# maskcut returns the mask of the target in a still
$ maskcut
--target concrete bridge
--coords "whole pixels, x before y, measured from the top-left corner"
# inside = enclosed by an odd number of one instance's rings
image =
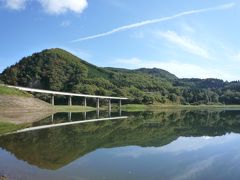
[[[122,100],[126,100],[129,98],[121,97],[117,97],[105,96],[91,95],[76,93],[62,92],[58,91],[54,91],[39,89],[29,88],[25,87],[13,86],[7,85],[7,87],[13,88],[24,91],[31,92],[47,94],[51,94],[52,95],[51,100],[51,104],[54,105],[55,105],[54,98],[55,96],[60,95],[64,96],[68,96],[68,105],[71,106],[72,106],[72,97],[83,97],[84,106],[87,106],[87,98],[92,98],[96,99],[96,108],[99,109],[100,105],[100,99],[107,99],[108,101],[108,110],[112,111],[111,110],[111,100],[118,100],[119,102],[119,106],[121,109]]]

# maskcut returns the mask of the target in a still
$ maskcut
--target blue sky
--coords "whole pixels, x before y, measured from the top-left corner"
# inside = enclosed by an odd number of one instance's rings
[[[227,80],[240,80],[240,73],[239,69],[240,61],[240,43],[239,39],[240,25],[240,1],[236,0],[231,1],[227,0],[211,0],[207,1],[197,0],[193,1],[185,0],[170,0],[166,1],[154,0],[145,1],[143,0],[73,0],[0,0],[0,37],[1,41],[0,46],[0,72],[7,67],[19,61],[22,57],[27,56],[44,49],[57,47],[65,49],[73,53],[81,58],[99,66],[105,67],[107,66],[128,68],[133,69],[141,67],[146,67],[150,68],[155,67],[165,69],[179,77],[216,78]]]

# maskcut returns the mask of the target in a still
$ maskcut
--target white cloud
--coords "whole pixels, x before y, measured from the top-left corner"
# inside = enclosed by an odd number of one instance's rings
[[[87,0],[39,0],[39,1],[43,7],[46,12],[50,14],[60,14],[64,13],[68,11],[72,11],[76,13],[81,13],[87,6],[88,5]]]
[[[234,5],[235,7],[235,3],[227,3],[229,4],[225,4],[209,8],[199,9],[198,9],[187,11],[182,12],[171,16],[163,17],[161,18],[148,20],[140,22],[127,25],[116,28],[106,32],[90,36],[84,37],[70,41],[72,42],[76,42],[93,39],[110,35],[118,32],[127,30],[139,27],[145,26],[151,24],[155,24],[160,22],[167,21],[181,17],[189,15],[202,13],[211,11],[224,10],[232,8]]]
[[[171,43],[179,47],[185,51],[190,53],[193,54],[203,57],[203,58],[212,59],[212,57],[210,57],[208,50],[206,48],[202,47],[197,43],[188,37],[184,36],[181,36],[176,33],[177,32],[172,31],[169,31],[165,32],[156,32],[156,35],[164,38]]]
[[[25,8],[25,5],[27,0],[5,0],[5,6],[10,9],[15,10],[20,10]]]
[[[156,61],[143,60],[135,57],[134,58],[124,59],[118,59],[113,63],[117,65],[117,66],[131,68],[139,68],[143,67],[148,68],[152,68],[154,67],[166,70],[180,78],[215,78],[227,80],[231,81],[233,80],[240,79],[237,77],[232,75],[225,71],[216,69],[203,67],[193,64],[185,63],[178,61],[175,60],[162,62]]]
[[[87,6],[88,5],[87,0],[37,0],[37,2],[39,2],[46,12],[50,14],[54,14],[59,15],[57,14],[62,14],[68,11],[72,11],[76,13],[82,13],[83,11]],[[27,1],[29,2],[30,0],[4,0],[4,3],[6,7],[7,8],[15,10],[24,9],[26,5]]]

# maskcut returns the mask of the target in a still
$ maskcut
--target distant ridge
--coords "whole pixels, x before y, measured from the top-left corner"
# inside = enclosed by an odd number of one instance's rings
[[[107,67],[106,69],[117,72],[126,73],[126,72],[131,73],[131,72],[133,73],[146,74],[151,76],[156,77],[167,80],[175,80],[179,78],[173,74],[172,74],[165,70],[157,68],[141,68],[132,70],[123,68],[119,68]]]

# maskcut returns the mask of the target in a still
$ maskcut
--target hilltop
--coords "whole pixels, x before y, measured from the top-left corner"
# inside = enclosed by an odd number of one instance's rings
[[[65,91],[79,93],[118,96],[125,96],[130,98],[130,103],[139,103],[150,104],[155,103],[194,104],[240,104],[240,84],[238,81],[232,82],[227,82],[217,79],[181,79],[172,74],[167,71],[161,69],[155,68],[150,69],[146,68],[142,68],[133,70],[128,69],[114,68],[109,67],[105,68],[96,66],[85,61],[62,49],[56,48],[52,49],[47,49],[43,51],[21,59],[18,63],[7,68],[1,73],[0,78],[6,84],[22,86],[45,89],[60,91]]]

